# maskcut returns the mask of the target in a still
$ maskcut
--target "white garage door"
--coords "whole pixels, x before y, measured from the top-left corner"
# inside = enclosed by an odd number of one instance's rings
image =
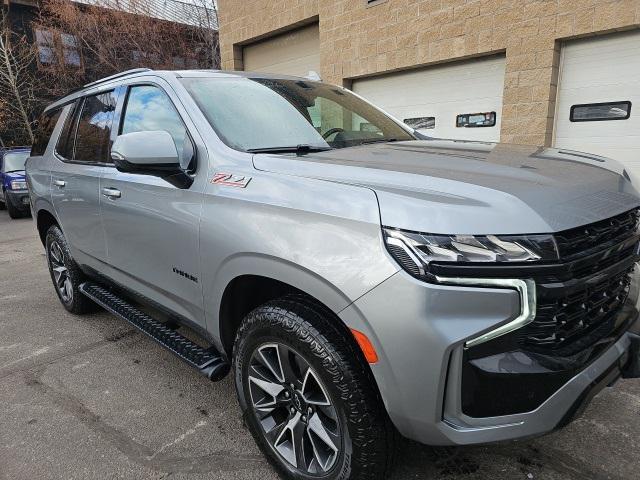
[[[315,24],[303,28],[273,37],[245,47],[243,53],[244,70],[249,71],[275,73],[300,76],[305,76],[311,71],[320,72],[319,33],[319,26]]]
[[[594,153],[620,160],[636,175],[640,175],[640,31],[569,42],[563,45],[561,57],[560,77],[555,122],[554,142],[557,147]]]
[[[402,121],[426,134],[434,137],[491,141],[499,141],[505,69],[505,59],[499,56],[397,73],[376,77],[354,80],[352,87],[354,91]]]

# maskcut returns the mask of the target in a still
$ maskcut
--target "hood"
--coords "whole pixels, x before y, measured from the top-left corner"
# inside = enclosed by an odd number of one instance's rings
[[[253,157],[255,169],[362,186],[376,191],[379,202],[382,225],[423,232],[449,234],[515,234],[556,232],[601,220],[629,210],[640,205],[640,198],[620,163],[594,155],[550,148],[464,141],[429,140],[366,145],[299,156],[258,154]]]
[[[24,180],[25,180],[25,172],[26,171],[22,170],[21,171],[17,171],[8,173],[5,173],[5,179],[7,182],[14,181],[19,180],[17,181]]]

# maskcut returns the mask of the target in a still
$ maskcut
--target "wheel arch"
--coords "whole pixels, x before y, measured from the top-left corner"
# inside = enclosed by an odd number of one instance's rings
[[[299,266],[287,261],[258,255],[248,255],[234,258],[222,267],[218,278],[225,279],[216,283],[225,287],[220,289],[219,300],[212,313],[217,314],[217,328],[212,328],[213,332],[217,331],[220,345],[226,354],[230,357],[236,332],[243,318],[253,309],[267,302],[288,294],[297,294],[305,297],[331,313],[348,333],[348,328],[337,314],[353,302],[341,290],[327,281]]]
[[[59,225],[59,223],[54,215],[49,210],[45,209],[40,209],[37,213],[36,222],[37,228],[42,244],[45,245],[46,241],[46,234],[49,228],[53,225]]]

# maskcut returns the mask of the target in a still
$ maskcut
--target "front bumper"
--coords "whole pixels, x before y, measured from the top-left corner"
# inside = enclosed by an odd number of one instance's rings
[[[13,207],[19,210],[26,212],[30,211],[30,203],[29,192],[26,188],[25,190],[7,190],[6,195],[7,201],[11,203]]]
[[[365,333],[373,343],[378,353],[379,362],[371,366],[383,400],[393,422],[404,436],[429,445],[456,445],[484,443],[544,434],[562,426],[572,419],[599,390],[621,376],[637,377],[640,371],[638,312],[634,302],[628,301],[621,314],[627,315],[623,331],[584,365],[574,371],[558,385],[530,410],[508,415],[472,417],[463,412],[462,377],[465,365],[465,343],[484,333],[516,320],[522,313],[520,295],[513,289],[426,284],[400,271],[339,314],[348,325]],[[527,378],[511,392],[496,388],[491,392],[497,399],[515,393],[515,389],[527,386]]]

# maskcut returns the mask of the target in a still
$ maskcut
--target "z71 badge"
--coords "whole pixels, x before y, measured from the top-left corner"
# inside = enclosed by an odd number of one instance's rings
[[[213,184],[221,185],[240,188],[245,188],[248,184],[252,177],[248,177],[239,175],[235,175],[226,173],[216,173],[210,181]]]

